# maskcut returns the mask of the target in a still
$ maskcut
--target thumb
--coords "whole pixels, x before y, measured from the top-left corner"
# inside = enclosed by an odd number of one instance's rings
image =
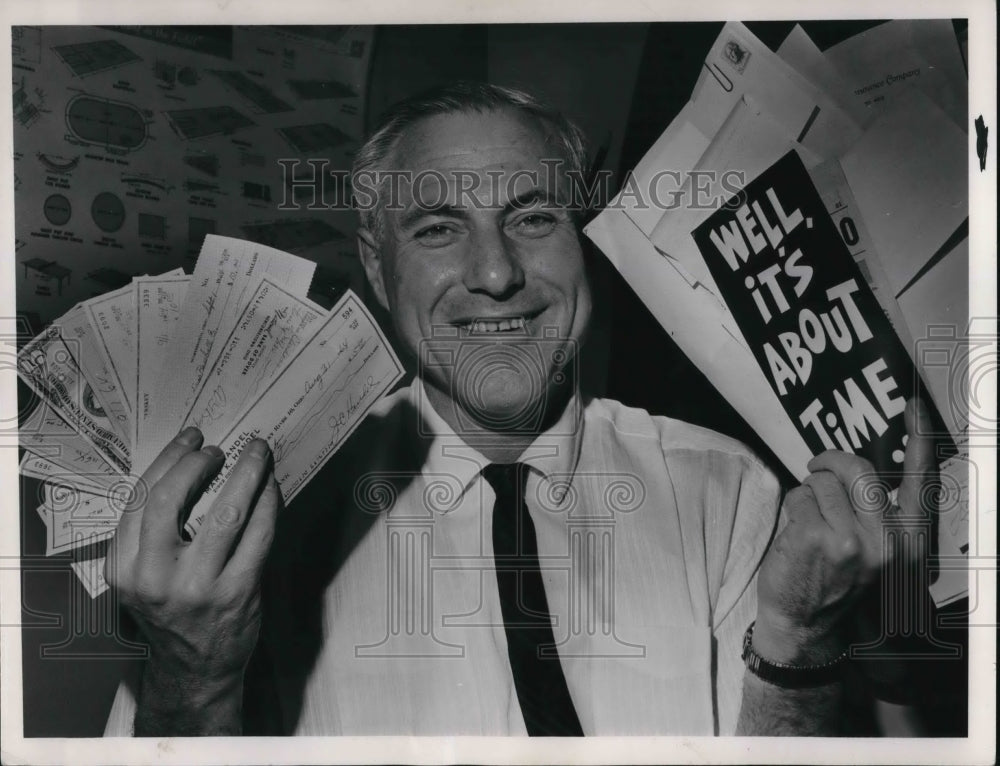
[[[904,414],[908,438],[904,456],[904,476],[899,488],[898,501],[901,513],[906,516],[925,518],[935,511],[934,502],[937,468],[937,463],[934,453],[934,433],[929,411],[923,401],[916,397],[908,401]]]

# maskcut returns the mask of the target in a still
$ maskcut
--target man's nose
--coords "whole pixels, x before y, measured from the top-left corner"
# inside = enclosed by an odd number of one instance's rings
[[[524,286],[524,272],[514,245],[500,230],[492,227],[485,227],[475,233],[471,239],[467,266],[464,272],[464,283],[469,292],[484,292],[495,298],[503,298]]]

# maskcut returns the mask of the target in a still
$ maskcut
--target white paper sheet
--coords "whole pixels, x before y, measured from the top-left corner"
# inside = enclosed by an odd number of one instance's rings
[[[778,56],[796,70],[814,85],[823,90],[859,125],[864,125],[874,117],[874,113],[869,110],[854,96],[846,82],[831,61],[826,58],[823,53],[800,25],[796,24],[777,50]]]
[[[743,95],[750,95],[779,122],[797,142],[824,159],[838,157],[860,136],[860,127],[828,94],[816,87],[768,48],[742,24],[729,21],[709,52],[691,98],[695,107],[689,119],[706,136],[714,135]]]
[[[967,137],[927,96],[911,88],[899,94],[842,159],[841,165],[869,229],[893,291],[897,295],[968,216],[968,182]]]
[[[104,577],[105,556],[70,563],[71,568],[83,585],[88,594],[92,599],[96,599],[110,588]]]
[[[893,20],[869,29],[825,50],[824,55],[837,69],[853,96],[863,107],[876,114],[883,110],[909,86],[918,89],[941,108],[959,129],[968,132],[967,77],[957,39],[950,19],[922,19],[918,20]]]

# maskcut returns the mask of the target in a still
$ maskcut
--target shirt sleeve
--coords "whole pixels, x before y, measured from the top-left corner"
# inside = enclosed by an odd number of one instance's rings
[[[717,734],[728,737],[734,734],[742,698],[742,685],[745,668],[741,657],[743,634],[756,616],[757,608],[756,578],[759,567],[777,527],[782,494],[780,484],[775,475],[756,459],[750,456],[741,459],[742,469],[732,474],[732,502],[719,503],[706,511],[706,544],[712,602],[712,623],[715,677],[715,698]]]

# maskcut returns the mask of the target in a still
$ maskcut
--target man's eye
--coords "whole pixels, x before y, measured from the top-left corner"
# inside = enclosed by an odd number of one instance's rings
[[[414,236],[422,243],[427,245],[446,244],[451,241],[455,233],[453,228],[444,224],[435,224],[423,228],[417,231]]]
[[[529,236],[542,236],[547,234],[552,231],[556,224],[556,220],[552,215],[543,213],[529,213],[522,216],[514,221],[514,227],[517,232]]]

